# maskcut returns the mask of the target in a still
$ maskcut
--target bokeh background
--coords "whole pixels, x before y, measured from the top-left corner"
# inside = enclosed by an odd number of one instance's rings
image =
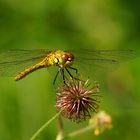
[[[33,49],[38,48],[57,49],[55,48],[64,49],[79,49],[83,48],[104,49],[133,49],[139,51],[140,43],[140,4],[139,0],[131,1],[133,0],[76,0],[19,0],[0,0],[0,50],[5,50],[18,48],[21,49]],[[55,108],[55,92],[52,84],[53,76],[45,70],[41,70],[32,74],[19,82],[14,82],[12,78],[4,77],[0,77],[0,140],[28,140],[36,130],[56,113]],[[104,110],[112,116],[113,122],[113,129],[105,132],[99,136],[94,136],[94,130],[73,138],[73,140],[79,139],[84,140],[105,140],[109,139],[118,140],[138,140],[140,137],[140,76],[140,60],[139,58],[131,62],[123,65],[113,72],[106,75],[106,83],[101,91],[102,97],[101,109]],[[56,121],[54,121],[40,136],[37,140],[54,140],[57,134]],[[88,121],[83,123],[77,124],[65,119],[64,124],[66,134],[67,133],[87,125]]]

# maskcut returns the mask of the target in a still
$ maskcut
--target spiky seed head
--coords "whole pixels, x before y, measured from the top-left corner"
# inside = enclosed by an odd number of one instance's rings
[[[66,80],[66,84],[61,84],[63,85],[59,86],[57,90],[56,105],[57,110],[62,110],[61,115],[65,117],[66,118],[73,120],[71,121],[79,122],[83,120],[85,120],[91,117],[91,112],[97,112],[99,107],[100,98],[99,91],[99,85],[95,83],[94,84],[92,87],[88,79],[87,81],[77,80],[72,79],[67,81]]]

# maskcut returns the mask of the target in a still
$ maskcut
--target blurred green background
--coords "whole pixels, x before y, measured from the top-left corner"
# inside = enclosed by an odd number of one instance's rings
[[[139,50],[140,44],[140,1],[138,0],[133,1],[129,0],[79,0],[32,0],[0,0],[0,50],[20,48],[18,49],[31,49],[38,48],[57,49],[55,48],[64,49],[82,48],[105,49],[130,49]],[[19,82],[14,82],[12,78],[0,77],[0,140],[28,140],[31,136],[39,127],[56,113],[55,108],[55,93],[52,84],[53,76],[44,70],[42,70],[32,74]],[[73,138],[73,140],[79,139],[84,140],[113,140],[139,140],[140,136],[140,73],[140,59],[138,58],[132,62],[125,64],[112,73],[107,75],[107,83],[101,93],[103,97],[101,108],[111,115],[113,120],[113,129],[105,132],[99,136],[94,136],[94,130]],[[57,134],[56,121],[54,121],[47,130],[42,133],[38,139],[39,140],[54,140]],[[66,119],[64,123],[66,133],[67,133],[87,125],[88,121],[80,124],[73,123]]]

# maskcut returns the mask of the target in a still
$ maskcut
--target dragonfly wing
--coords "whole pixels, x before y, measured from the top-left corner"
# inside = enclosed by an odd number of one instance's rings
[[[117,66],[122,63],[132,60],[137,57],[136,52],[132,50],[81,50],[78,52],[74,52],[75,58],[74,67],[78,68],[80,74],[92,77],[99,79],[99,78],[101,79],[102,78],[102,74],[104,74],[113,70]]]
[[[83,60],[88,61],[92,61],[94,63],[101,64],[99,63],[107,65],[112,64],[110,65],[115,64],[119,64],[123,62],[126,62],[132,60],[137,57],[137,55],[135,51],[133,50],[88,50],[86,51],[85,49],[83,53],[82,51],[84,50],[82,50],[78,53],[76,53],[76,57],[77,61]]]
[[[26,68],[41,61],[42,58],[44,58],[48,51],[44,49],[45,50],[12,50],[5,52],[0,53],[0,76],[14,76]]]
[[[9,61],[8,62],[12,60],[13,61],[23,61],[27,59],[31,59],[35,57],[41,57],[45,56],[48,52],[48,50],[46,49],[40,49],[26,50],[17,49],[13,50],[10,50],[2,52],[0,52],[0,62],[6,61],[5,62]]]

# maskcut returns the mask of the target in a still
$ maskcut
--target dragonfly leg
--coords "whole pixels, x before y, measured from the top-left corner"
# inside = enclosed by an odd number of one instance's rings
[[[68,73],[72,79],[79,80],[81,80],[73,76],[67,68],[65,68]]]
[[[54,79],[53,84],[54,86],[56,81],[56,80],[60,71],[58,70]]]
[[[68,68],[75,70],[76,74],[78,73],[78,69],[71,67]]]
[[[60,73],[62,76],[64,84],[66,84],[65,80],[64,69],[61,68],[60,71]]]

